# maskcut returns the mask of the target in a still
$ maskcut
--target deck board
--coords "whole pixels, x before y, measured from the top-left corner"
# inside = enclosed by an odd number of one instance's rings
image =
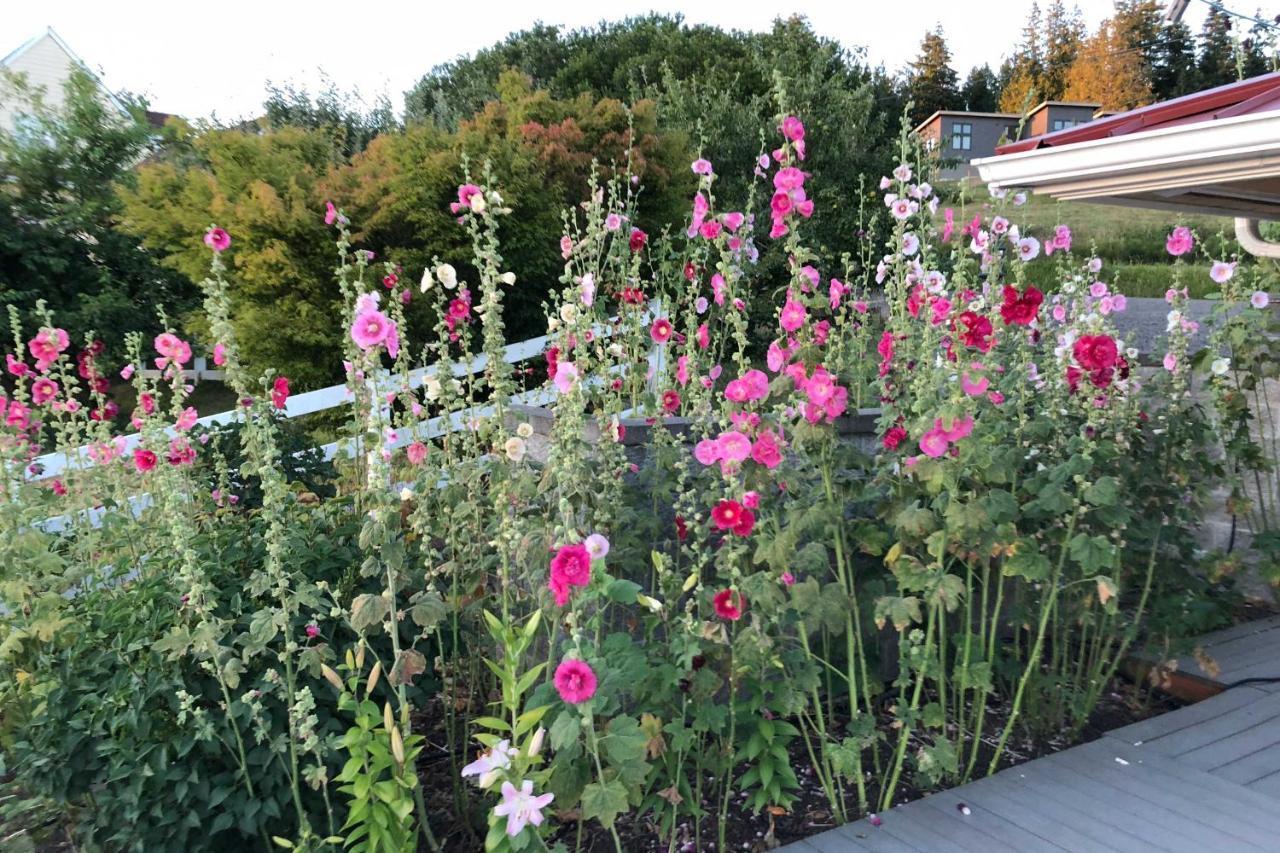
[[[899,806],[882,815],[882,825],[877,828],[864,819],[781,848],[784,853],[987,853],[995,851],[1081,851],[1203,853],[1222,851],[1280,851],[1280,683],[1234,687],[1196,704],[1115,730],[1099,740],[1005,770],[993,776]],[[1245,677],[1280,676],[1280,616],[1210,634],[1199,643],[1220,665],[1219,684]],[[966,816],[957,807],[961,802],[970,809]]]

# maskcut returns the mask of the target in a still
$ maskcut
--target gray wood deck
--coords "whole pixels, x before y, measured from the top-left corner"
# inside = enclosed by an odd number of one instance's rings
[[[1097,741],[1017,766],[949,791],[940,792],[883,813],[879,828],[861,820],[783,847],[783,853],[932,853],[936,851],[1085,851],[1218,853],[1222,851],[1280,851],[1280,684],[1259,684],[1235,687],[1202,702],[1113,731]],[[1207,635],[1199,645],[1216,660],[1221,670],[1212,680],[1224,683],[1256,676],[1280,676],[1280,616]]]

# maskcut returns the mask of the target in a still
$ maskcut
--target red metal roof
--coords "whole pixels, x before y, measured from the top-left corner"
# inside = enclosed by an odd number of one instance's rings
[[[1109,116],[1078,126],[998,146],[995,154],[1000,155],[1119,136],[1152,129],[1280,109],[1280,72],[1274,72]]]

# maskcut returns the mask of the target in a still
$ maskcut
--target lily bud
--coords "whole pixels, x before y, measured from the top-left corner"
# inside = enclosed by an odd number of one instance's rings
[[[363,642],[361,642],[356,653],[354,665],[357,671],[363,671],[363,664],[365,660],[365,654],[366,648]]]
[[[365,689],[366,695],[371,694],[378,682],[381,672],[381,665],[380,661],[376,661],[372,669],[366,682]]]
[[[514,272],[507,271],[503,273],[499,276],[499,280],[504,284],[513,286],[516,281],[516,276]]]
[[[405,757],[403,740],[399,728],[391,728],[390,743],[392,754],[398,765],[403,766],[405,762]]]
[[[322,673],[326,680],[340,692],[345,690],[342,680],[336,671],[326,664],[322,664]]]
[[[546,730],[540,725],[530,740],[527,752],[527,757],[532,758],[539,754],[545,738]]]
[[[394,717],[389,701],[384,704],[384,727],[389,731],[396,729]]]

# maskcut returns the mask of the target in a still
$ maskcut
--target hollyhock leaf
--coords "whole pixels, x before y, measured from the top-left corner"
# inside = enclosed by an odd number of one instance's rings
[[[356,597],[352,602],[350,620],[352,629],[358,633],[362,633],[373,627],[381,624],[391,610],[388,600],[381,595],[363,594]]]
[[[960,577],[950,574],[944,574],[930,596],[930,603],[943,605],[948,612],[954,612],[963,598],[965,593],[964,582]]]
[[[388,680],[392,685],[397,686],[404,684],[412,684],[415,677],[426,671],[426,660],[423,654],[413,649],[403,649],[397,657],[388,676]]]
[[[1105,507],[1114,505],[1119,495],[1119,481],[1113,476],[1104,476],[1095,481],[1084,491],[1083,496],[1086,501],[1095,506]]]
[[[1094,573],[1101,569],[1110,568],[1113,564],[1115,549],[1111,541],[1103,536],[1091,536],[1083,532],[1075,535],[1069,543],[1069,551],[1071,558],[1082,566],[1086,572]]]
[[[998,524],[1004,522],[1011,521],[1017,517],[1019,507],[1017,501],[1010,492],[1000,489],[991,489],[983,496],[982,503],[991,522]]]
[[[554,751],[559,752],[577,741],[579,735],[582,730],[579,718],[574,714],[566,711],[559,714],[549,729],[550,745]]]
[[[932,511],[921,507],[916,503],[897,512],[892,524],[907,536],[918,539],[923,538],[937,528],[937,518]]]
[[[947,526],[957,533],[963,534],[980,532],[989,527],[991,520],[981,501],[962,501],[953,498],[949,503],[944,514]]]
[[[922,620],[921,600],[915,596],[901,597],[885,596],[876,600],[875,607],[875,620],[878,625],[883,625],[886,619],[892,623],[897,631],[902,631]]]
[[[1043,581],[1049,577],[1051,566],[1050,561],[1039,550],[1036,544],[1022,539],[1017,545],[1014,553],[1004,561],[1002,568],[1002,574],[1007,577],[1020,577],[1032,582]]]
[[[585,820],[596,819],[606,828],[612,827],[618,815],[628,811],[628,800],[626,787],[616,779],[607,783],[594,782],[587,785],[583,790],[581,797],[582,818]]]
[[[428,631],[432,630],[448,613],[447,605],[438,593],[432,591],[419,594],[416,598],[410,611],[410,615],[416,625]]]
[[[620,578],[612,581],[606,587],[605,594],[611,600],[621,604],[632,604],[636,603],[638,593],[643,589],[640,585],[632,581]]]

